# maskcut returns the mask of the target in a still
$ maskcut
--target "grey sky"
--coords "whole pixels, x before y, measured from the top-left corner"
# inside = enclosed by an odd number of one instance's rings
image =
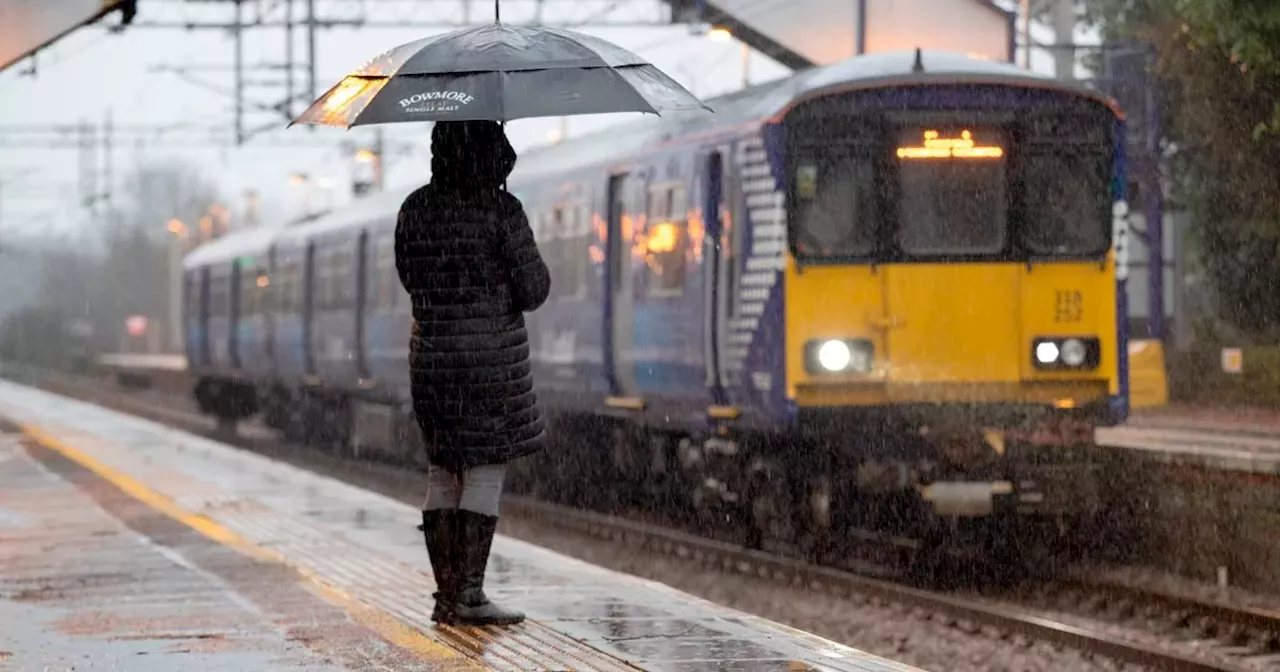
[[[152,72],[154,66],[229,66],[223,70],[196,72],[199,77],[230,89],[233,39],[221,32],[137,28],[117,35],[96,26],[73,34],[40,56],[38,78],[21,77],[22,64],[0,74],[0,124],[72,124],[85,120],[99,125],[109,108],[117,124],[166,124],[184,122],[200,128],[231,128],[233,99],[192,85],[173,74]],[[335,202],[348,200],[351,164],[336,145],[344,138],[367,145],[373,131],[285,129],[282,118],[278,130],[253,139],[247,147],[166,147],[161,141],[135,146],[117,144],[113,162],[118,182],[137,164],[179,156],[202,165],[234,207],[245,189],[252,187],[263,193],[264,214],[274,220],[295,212],[303,194],[286,179],[296,171],[332,181]],[[78,153],[75,149],[0,149],[0,227],[11,232],[71,231],[84,226],[85,214],[77,207]],[[714,42],[682,25],[647,28],[578,28],[638,52],[700,96],[707,97],[739,88],[743,77],[740,45],[735,42]],[[366,59],[390,47],[430,34],[420,29],[333,29],[318,31],[318,88],[322,91]],[[387,138],[414,141],[422,150],[388,159],[387,186],[392,187],[423,182],[428,167],[425,127],[386,127]],[[228,8],[176,0],[140,0],[139,20],[230,17]],[[281,62],[284,52],[283,30],[262,29],[247,33],[244,63]],[[390,22],[411,17],[423,21],[446,6],[441,2],[366,2],[372,16]],[[510,134],[517,149],[545,142],[559,127],[559,119],[540,119],[511,123]],[[620,4],[610,17],[642,19],[659,16],[658,0],[631,0]],[[562,14],[571,3],[550,3],[545,22],[579,19],[611,3],[586,0],[569,16]],[[636,116],[632,115],[572,118],[567,122],[570,137]],[[759,82],[785,75],[788,71],[760,54],[751,55],[750,80]],[[533,3],[523,0],[503,0],[503,19],[515,22],[531,16]],[[340,16],[361,3],[317,1],[322,16]],[[265,103],[275,103],[281,88],[254,88],[249,94]],[[251,113],[245,125],[258,126],[273,120],[267,113]],[[1038,71],[1050,67],[1047,54],[1037,54],[1033,62]],[[315,145],[283,147],[272,141],[308,142]],[[303,31],[297,31],[297,54],[303,58]],[[745,4],[769,4],[780,0],[736,0]],[[270,72],[251,72],[250,78],[273,77]],[[1051,39],[1037,30],[1036,39]],[[926,5],[930,0],[909,0]]]

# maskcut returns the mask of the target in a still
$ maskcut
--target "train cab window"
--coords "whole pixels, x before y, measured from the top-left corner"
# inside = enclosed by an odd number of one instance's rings
[[[797,161],[793,178],[793,207],[797,215],[795,246],[797,255],[804,257],[861,257],[871,254],[876,249],[876,191],[874,162],[869,150],[855,145],[838,145],[815,151]]]
[[[1108,116],[1099,121],[1057,114],[1027,119],[1018,163],[1024,203],[1023,208],[1022,242],[1031,254],[1039,256],[1086,256],[1103,254],[1110,245],[1112,149],[1111,129],[1114,122]]]
[[[913,256],[986,255],[999,253],[1005,248],[1009,200],[1005,133],[992,127],[926,128],[913,125],[900,130],[897,144],[898,186],[898,242],[904,252]]]
[[[686,248],[688,243],[687,222],[687,206],[684,186],[680,184],[664,184],[650,187],[644,242],[644,251],[646,266],[645,286],[650,296],[682,296],[685,285],[687,265]]]

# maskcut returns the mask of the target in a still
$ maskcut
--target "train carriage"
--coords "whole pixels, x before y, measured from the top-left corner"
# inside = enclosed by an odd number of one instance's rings
[[[1059,479],[1067,450],[1026,439],[1074,423],[1086,428],[1121,421],[1127,412],[1124,276],[1125,187],[1122,116],[1111,101],[1090,90],[984,60],[920,50],[860,57],[710,101],[718,114],[643,121],[524,153],[511,179],[554,276],[550,300],[528,319],[536,384],[562,435],[579,454],[537,477],[676,488],[698,507],[735,507],[757,529],[778,537],[881,519],[892,525],[910,518],[901,509],[984,519],[1003,511],[1054,511],[1078,506],[1078,472]],[[337,434],[362,446],[405,440],[405,371],[398,368],[408,323],[406,298],[388,267],[387,241],[401,194],[381,196],[279,235],[270,273],[298,279],[303,309],[275,319],[276,372],[259,381],[259,389],[320,389],[324,396],[354,400],[350,413],[328,414],[344,426]],[[317,375],[328,340],[342,340],[325,375]],[[282,364],[294,350],[310,356],[302,370]],[[321,249],[334,258],[322,277],[315,264]],[[351,297],[320,307],[322,291]]]
[[[257,412],[255,388],[274,374],[274,353],[267,348],[275,316],[262,302],[267,258],[275,232],[264,230],[246,232],[205,245],[187,255],[183,262],[184,310],[183,314],[184,338],[189,368],[196,378],[195,397],[202,411],[234,422]]]

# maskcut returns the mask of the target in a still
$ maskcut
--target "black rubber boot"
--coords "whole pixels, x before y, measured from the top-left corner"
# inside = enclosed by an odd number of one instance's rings
[[[503,609],[489,601],[483,590],[484,577],[498,518],[458,509],[457,514],[458,523],[455,546],[461,558],[460,590],[453,608],[454,623],[471,625],[510,625],[522,622],[525,618],[523,613]]]
[[[419,528],[423,533],[438,591],[432,594],[435,604],[431,617],[434,622],[451,623],[458,590],[458,558],[456,553],[457,525],[457,510],[438,509],[422,512],[423,523]]]

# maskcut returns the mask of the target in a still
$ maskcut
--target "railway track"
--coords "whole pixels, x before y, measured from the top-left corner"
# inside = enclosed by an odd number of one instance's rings
[[[978,636],[1025,642],[1041,641],[1147,669],[1194,672],[1280,669],[1280,614],[1200,601],[1117,584],[1097,584],[1084,580],[1056,581],[1003,597],[955,594],[925,590],[710,539],[665,527],[514,495],[504,501],[504,511],[542,525],[681,560],[720,572],[742,574],[846,598],[852,603],[895,604],[916,616]],[[234,435],[162,394],[125,394],[107,382],[7,368],[1,373],[12,379],[293,462],[298,462],[365,487],[402,492],[419,478],[414,472],[385,465],[356,461],[278,442],[271,434],[253,425]]]

